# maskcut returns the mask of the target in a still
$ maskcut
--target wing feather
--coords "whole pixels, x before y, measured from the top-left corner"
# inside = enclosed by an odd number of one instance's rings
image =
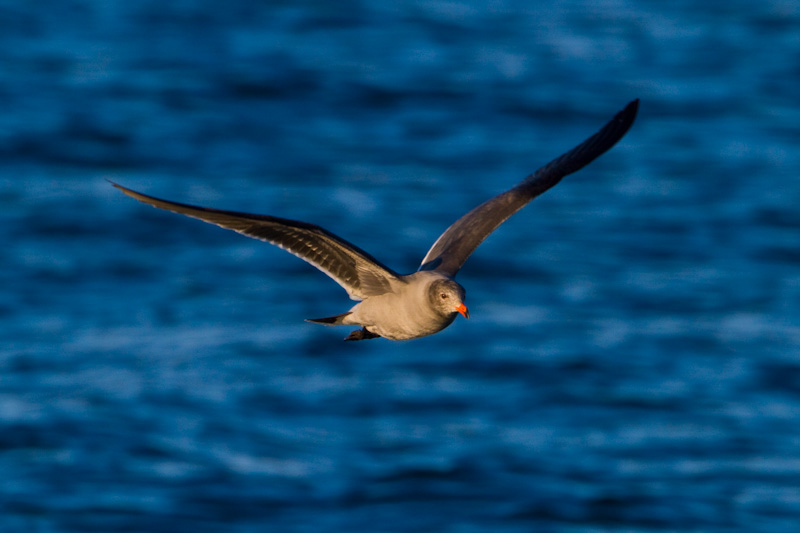
[[[434,270],[453,277],[476,248],[498,227],[506,220],[536,197],[555,185],[565,176],[579,170],[607,151],[626,134],[635,119],[638,108],[639,99],[631,102],[600,130],[581,144],[542,167],[513,188],[483,203],[466,214],[449,227],[436,241],[423,259],[419,270]]]
[[[276,245],[311,264],[329,276],[346,290],[351,299],[358,300],[390,291],[392,281],[399,281],[400,276],[361,249],[318,226],[308,223],[264,215],[259,215],[200,207],[165,200],[143,194],[111,182],[117,188],[127,195],[152,206],[188,216]]]

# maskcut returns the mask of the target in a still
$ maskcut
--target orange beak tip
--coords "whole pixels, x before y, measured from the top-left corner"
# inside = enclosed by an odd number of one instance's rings
[[[469,319],[469,312],[466,306],[462,303],[459,306],[455,307],[456,311],[466,318],[467,319]]]

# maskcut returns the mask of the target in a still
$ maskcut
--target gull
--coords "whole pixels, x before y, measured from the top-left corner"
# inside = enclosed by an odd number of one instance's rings
[[[359,302],[346,312],[334,316],[307,321],[330,326],[339,325],[360,326],[346,337],[347,342],[382,337],[392,340],[410,340],[437,333],[450,325],[458,313],[469,319],[469,313],[465,303],[465,289],[453,279],[467,259],[484,240],[506,220],[536,197],[554,186],[564,177],[579,170],[607,151],[625,135],[635,119],[639,103],[637,99],[632,101],[596,133],[577,146],[542,167],[512,188],[475,207],[445,230],[423,258],[417,272],[405,275],[399,274],[353,244],[314,224],[270,216],[201,207],[164,200],[137,192],[115,183],[110,183],[129,196],[151,206],[195,218],[275,245],[306,261],[327,275],[344,288],[351,299]]]

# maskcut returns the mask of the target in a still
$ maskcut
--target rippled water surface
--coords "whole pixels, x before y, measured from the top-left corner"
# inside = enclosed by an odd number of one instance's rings
[[[0,2],[0,283],[0,530],[5,531],[448,532],[609,531],[796,531],[800,524],[800,11],[792,1],[743,2],[558,1],[554,2],[114,2],[76,1]],[[436,237],[457,217],[581,141],[633,98],[642,98],[638,120],[626,138],[606,155],[532,203],[484,243],[459,274],[472,315],[433,337],[407,342],[341,342],[349,330],[308,324],[302,319],[340,313],[351,306],[345,292],[316,270],[277,248],[137,203],[114,190],[105,179],[172,200],[310,221],[351,240],[399,272],[412,272]]]

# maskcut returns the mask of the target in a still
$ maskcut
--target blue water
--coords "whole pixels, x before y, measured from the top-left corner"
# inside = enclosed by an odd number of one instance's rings
[[[0,531],[254,532],[798,531],[800,520],[800,4],[790,0],[663,3],[645,0],[448,2],[122,2],[52,1],[0,3],[0,447]],[[305,323],[303,319],[340,313],[351,305],[344,292],[321,273],[275,247],[137,203],[110,187],[105,178],[154,195],[180,201],[311,221],[348,238],[399,272],[413,272],[433,240],[457,217],[587,137],[636,96],[642,99],[639,119],[620,145],[531,204],[484,243],[459,274],[472,316],[434,336],[410,342],[341,342],[349,330]]]

